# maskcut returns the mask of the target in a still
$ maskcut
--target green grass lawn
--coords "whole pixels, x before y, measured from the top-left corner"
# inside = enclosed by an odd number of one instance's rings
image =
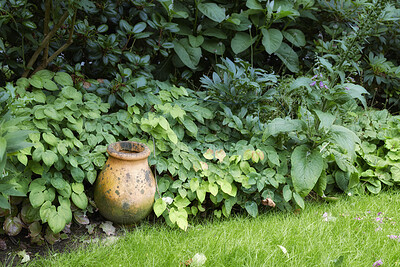
[[[241,216],[220,220],[207,220],[201,223],[195,223],[185,232],[178,229],[172,229],[163,224],[150,225],[146,223],[128,232],[111,245],[92,244],[83,249],[68,253],[52,255],[52,253],[43,258],[37,258],[28,266],[184,266],[185,262],[199,254],[206,256],[205,266],[373,266],[376,261],[381,260],[384,266],[400,266],[400,240],[390,235],[400,235],[400,193],[394,191],[373,196],[342,197],[338,202],[332,203],[317,202],[307,203],[305,210],[299,213],[270,212],[255,218]]]

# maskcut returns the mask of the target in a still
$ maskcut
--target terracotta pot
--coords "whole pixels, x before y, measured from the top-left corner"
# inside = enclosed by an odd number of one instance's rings
[[[109,220],[117,223],[128,224],[136,223],[147,216],[151,212],[154,201],[156,186],[154,177],[149,167],[147,159],[150,154],[149,148],[143,144],[130,141],[121,141],[109,145],[107,150],[109,157],[103,169],[97,178],[94,190],[94,200],[101,214]]]

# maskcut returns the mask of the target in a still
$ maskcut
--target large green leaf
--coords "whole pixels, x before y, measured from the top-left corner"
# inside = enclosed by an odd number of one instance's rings
[[[330,135],[331,133],[330,140],[331,142],[346,150],[350,155],[354,156],[355,154],[355,145],[356,143],[360,143],[360,139],[358,137],[354,132],[350,130],[345,127],[338,125],[332,125],[331,128]]]
[[[364,96],[362,95],[365,94],[369,94],[363,86],[362,88],[362,86],[350,83],[347,83],[343,84],[344,88],[345,88],[345,92],[351,96],[353,98],[359,99],[364,107],[365,109],[367,106],[367,104]]]
[[[258,208],[257,204],[253,201],[247,201],[245,204],[245,208],[248,213],[253,217],[257,217],[258,213]]]
[[[7,144],[7,140],[3,137],[0,136],[0,163],[6,156]],[[1,172],[1,168],[0,170]]]
[[[256,38],[251,38],[251,37],[248,33],[242,32],[237,32],[234,37],[231,41],[231,45],[232,51],[236,54],[238,54],[244,51],[248,48],[255,42]]]
[[[271,135],[276,135],[281,133],[285,133],[289,132],[298,131],[306,128],[307,126],[304,121],[296,119],[287,119],[277,118],[267,124],[265,132],[263,137],[265,138]]]
[[[190,45],[188,39],[183,39],[178,41],[176,40],[173,41],[174,46],[174,50],[178,56],[181,61],[188,67],[192,69],[195,69],[200,60],[201,56],[201,48],[197,47],[195,48]]]
[[[63,86],[73,86],[73,81],[71,77],[68,73],[62,72],[57,72],[55,76],[54,75],[54,80],[59,84]]]
[[[263,9],[262,5],[257,1],[259,0],[248,0],[246,1],[246,5],[249,9],[262,10],[263,10]]]
[[[313,189],[317,182],[322,172],[323,168],[323,159],[317,148],[312,150],[306,145],[302,145],[295,148],[291,156],[291,164],[292,166],[291,173],[294,189],[301,195],[299,196],[305,197]]]
[[[330,128],[333,124],[336,119],[336,116],[332,114],[323,112],[319,110],[314,110],[314,111],[317,115],[320,121],[319,129],[330,129]]]
[[[225,51],[225,47],[224,43],[219,40],[215,39],[207,39],[209,40],[205,40],[201,46],[203,49],[211,53],[218,55],[223,55]]]
[[[298,47],[301,47],[305,45],[306,43],[305,36],[303,32],[297,29],[289,29],[285,31],[284,30],[283,35],[289,42]]]
[[[263,47],[264,46],[267,53],[271,54],[278,50],[282,43],[283,37],[282,32],[276,29],[261,29],[263,37],[262,40]]]
[[[197,7],[201,13],[202,13],[207,17],[210,19],[219,23],[225,20],[226,15],[225,14],[225,10],[226,9],[222,8],[215,3],[199,3]]]
[[[282,61],[289,70],[295,73],[299,72],[299,63],[298,56],[294,50],[287,44],[286,43],[282,43],[278,50],[275,53]]]

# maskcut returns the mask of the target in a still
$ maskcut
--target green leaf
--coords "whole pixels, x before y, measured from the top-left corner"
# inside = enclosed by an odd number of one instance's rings
[[[32,77],[28,79],[30,84],[34,87],[37,88],[42,89],[43,87],[43,81],[41,77],[37,76],[32,76]]]
[[[265,49],[268,54],[272,54],[273,53],[279,49],[282,43],[283,37],[281,31],[280,31],[276,29],[266,29],[264,28],[260,31],[262,31],[263,38],[262,39],[262,43],[265,48]]]
[[[43,153],[42,154],[42,159],[45,165],[50,166],[54,164],[58,159],[58,158],[57,154],[50,150],[48,150]]]
[[[167,206],[165,202],[160,198],[158,199],[154,202],[153,210],[156,215],[158,217],[166,210]]]
[[[53,134],[49,132],[50,133],[43,133],[43,135],[42,135],[45,142],[52,146],[57,146],[58,142],[59,142],[58,138],[56,138]]]
[[[232,187],[231,183],[230,183],[226,180],[222,180],[220,183],[221,189],[224,193],[231,194],[232,192]]]
[[[297,205],[302,209],[304,209],[305,205],[303,198],[296,192],[294,192],[293,195],[293,197]]]
[[[305,45],[306,43],[305,36],[303,32],[297,29],[289,29],[285,31],[284,30],[283,35],[289,42],[298,47],[301,47]]]
[[[202,45],[204,41],[204,37],[200,35],[198,36],[189,35],[188,38],[190,39],[188,39],[191,46],[196,48],[197,47],[201,46]]]
[[[326,173],[323,171],[315,186],[313,190],[320,196],[322,197],[327,186],[328,179]]]
[[[45,195],[43,191],[37,190],[33,190],[35,191],[31,191],[29,195],[29,199],[32,206],[32,207],[36,208],[41,206],[44,203],[45,199]]]
[[[369,94],[369,92],[363,87],[362,86],[350,83],[346,83],[342,85],[345,89],[345,93],[349,94],[352,98],[354,98],[359,99],[364,107],[365,108],[367,108],[367,104],[364,96],[362,95],[365,94]]]
[[[197,135],[198,129],[197,125],[191,120],[190,120],[187,116],[183,122],[183,124],[188,131],[195,136]]]
[[[60,232],[65,228],[66,222],[64,216],[55,211],[54,211],[49,214],[49,216],[48,221],[47,221],[50,228],[55,234]]]
[[[226,9],[222,8],[215,3],[205,3],[201,2],[203,3],[199,3],[197,7],[201,13],[202,13],[207,17],[214,21],[219,23],[225,20],[226,15],[225,14],[225,10]]]
[[[167,132],[168,139],[174,144],[177,144],[178,140],[177,136],[173,130],[171,130]]]
[[[6,152],[8,153],[12,153],[33,145],[33,144],[26,142],[24,142],[27,138],[29,134],[33,133],[32,131],[18,130],[19,131],[10,132],[6,135],[4,137],[7,141],[7,147]]]
[[[146,27],[147,26],[145,22],[141,22],[137,23],[133,28],[132,31],[135,35],[136,34],[144,31]]]
[[[97,177],[97,172],[94,170],[90,171],[88,171],[87,174],[87,179],[90,184],[93,184],[95,181]]]
[[[6,155],[7,145],[7,141],[4,137],[0,136],[0,162],[4,160],[2,159],[5,159]],[[1,172],[2,172],[1,168],[0,171]]]
[[[71,185],[72,191],[76,193],[76,194],[80,194],[84,192],[84,185],[81,183],[72,183]]]
[[[294,189],[301,195],[299,196],[305,197],[313,188],[317,182],[322,172],[323,168],[323,159],[318,149],[310,150],[307,145],[302,145],[295,148],[291,156],[291,164],[292,166],[291,173]]]
[[[176,40],[173,41],[174,46],[174,50],[182,62],[188,67],[195,70],[200,60],[202,54],[201,49],[202,48],[196,47],[197,48],[191,47],[187,38],[178,41]]]
[[[199,183],[198,178],[192,178],[190,181],[190,188],[192,192],[196,192],[196,191],[198,188],[200,184]]]
[[[257,204],[253,201],[247,201],[245,204],[245,208],[248,213],[253,217],[257,217],[258,213],[258,208]]]
[[[325,128],[325,130],[329,129],[333,124],[336,119],[336,116],[332,114],[323,112],[319,110],[314,110],[314,111],[317,115],[320,121],[319,129],[321,129]]]
[[[86,208],[88,204],[88,199],[85,193],[82,193],[78,194],[74,192],[72,192],[71,197],[71,199],[75,205],[79,208],[83,210],[86,209]]]
[[[44,88],[50,91],[55,91],[59,89],[57,85],[53,81],[49,80],[44,80],[43,83]]]
[[[1,193],[0,196],[0,208],[10,210],[11,208],[10,204],[8,200],[8,198],[4,197]]]
[[[289,202],[292,198],[292,192],[289,185],[285,185],[283,189],[283,197],[286,202]]]
[[[329,140],[333,143],[346,150],[350,155],[354,156],[355,154],[355,144],[361,142],[357,135],[354,132],[347,128],[342,126],[336,125],[332,125],[331,127],[330,136]]]
[[[250,35],[247,33],[241,32],[237,32],[234,37],[231,41],[231,45],[232,51],[236,54],[238,54],[244,51],[250,47],[256,40],[256,38],[254,38],[252,39]]]
[[[295,131],[299,131],[307,128],[307,126],[304,121],[296,119],[287,119],[277,118],[267,124],[266,129],[264,133],[264,138],[265,138],[271,135],[274,136],[281,133],[286,133]]]
[[[201,47],[205,50],[211,53],[218,55],[223,55],[225,51],[225,47],[224,43],[219,40],[215,39],[208,39],[204,41]]]
[[[208,188],[211,194],[215,196],[218,194],[218,185],[214,183],[212,183],[210,182],[208,186]]]
[[[299,63],[298,56],[294,50],[288,45],[286,43],[282,43],[278,50],[275,53],[282,61],[285,65],[290,71],[295,73],[299,72]]]
[[[335,179],[336,183],[338,186],[342,191],[346,191],[347,190],[350,178],[350,174],[339,170],[335,172]]]
[[[184,198],[179,195],[180,196],[178,196],[174,199],[173,204],[178,208],[184,208],[190,205],[191,202],[185,197]]]
[[[246,1],[246,5],[249,9],[262,10],[263,10],[262,6],[261,5],[258,1],[259,0],[248,0]]]
[[[73,178],[76,182],[80,183],[84,180],[85,176],[84,172],[78,167],[73,167],[71,170],[71,174]]]
[[[59,84],[63,86],[73,86],[73,81],[70,75],[64,72],[57,72],[55,76],[54,75],[54,80]]]

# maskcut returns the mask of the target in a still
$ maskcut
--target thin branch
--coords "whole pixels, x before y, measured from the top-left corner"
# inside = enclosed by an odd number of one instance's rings
[[[36,68],[33,73],[35,73],[43,69],[60,54],[66,49],[73,43],[73,36],[74,28],[76,20],[77,11],[75,9],[75,12],[72,21],[69,34],[69,37],[65,44],[62,46],[56,51],[41,65]]]
[[[51,5],[51,0],[46,0],[45,7],[45,12],[44,29],[44,36],[48,36],[47,35],[49,32],[50,13]],[[45,48],[43,56],[43,64],[47,61],[49,49],[49,42],[48,42]]]
[[[23,77],[27,77],[30,71],[30,70],[36,61],[38,57],[43,50],[50,41],[50,40],[54,35],[57,31],[63,24],[68,17],[70,12],[66,11],[65,12],[62,16],[58,22],[53,28],[46,36],[39,47],[35,52],[31,58],[26,68],[27,68],[22,76]]]

